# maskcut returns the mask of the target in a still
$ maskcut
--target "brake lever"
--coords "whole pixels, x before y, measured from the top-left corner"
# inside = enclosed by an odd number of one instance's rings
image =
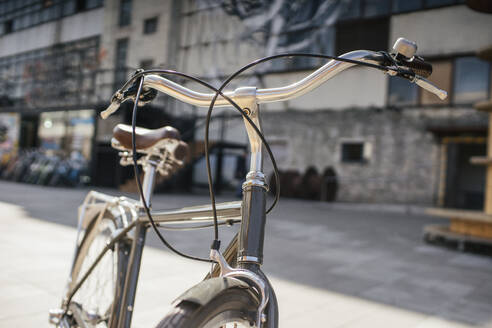
[[[101,112],[100,115],[102,119],[105,119],[118,110],[120,106],[124,101],[125,99],[121,91],[119,90],[112,96],[111,100],[111,104],[107,107],[107,109]]]
[[[440,98],[442,100],[446,99],[448,95],[448,94],[445,90],[441,89],[428,80],[424,78],[417,75],[416,75],[412,81],[422,88],[434,94]]]
[[[420,87],[436,95],[442,100],[446,99],[448,95],[447,91],[441,89],[431,82],[423,77],[420,76],[411,71],[403,69],[398,66],[393,66],[389,67],[386,73],[391,76],[398,76],[406,79],[413,83],[417,84]]]

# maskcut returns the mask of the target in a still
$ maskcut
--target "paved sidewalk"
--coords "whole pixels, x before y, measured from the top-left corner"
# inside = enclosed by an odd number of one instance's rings
[[[327,213],[329,207],[319,203],[285,200],[269,219],[266,241],[266,262],[265,269],[271,278],[279,299],[281,327],[492,327],[492,258],[460,253],[423,244],[420,239],[420,230],[423,223],[434,221],[430,218],[393,213],[389,214],[342,210],[331,210]],[[47,309],[58,305],[68,272],[75,234],[73,213],[66,221],[55,213],[65,213],[83,198],[84,192],[71,190],[49,189],[0,182],[0,298],[0,327],[34,327],[47,326]],[[173,298],[193,284],[200,281],[209,266],[180,258],[160,249],[148,247],[144,252],[141,276],[135,310],[134,327],[153,327],[166,312]],[[205,236],[198,234],[172,236],[173,243],[188,252],[199,253],[208,242],[210,231]],[[178,205],[190,201],[189,197],[177,196],[158,196],[162,205]],[[55,196],[61,206],[56,208],[46,200]],[[191,199],[191,203],[199,203],[207,198],[198,196]],[[160,247],[153,236],[149,233],[149,244]],[[229,237],[232,232],[223,233]]]

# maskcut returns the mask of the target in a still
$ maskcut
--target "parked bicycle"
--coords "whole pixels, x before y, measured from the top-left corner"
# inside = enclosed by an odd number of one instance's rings
[[[32,149],[23,151],[18,155],[11,155],[9,160],[4,163],[4,165],[0,165],[0,178],[8,180],[48,186],[56,186],[75,187],[87,185],[90,179],[89,176],[87,160],[78,152],[72,152],[70,157],[64,157],[52,154],[48,154],[44,151],[39,149]]]
[[[264,148],[271,153],[261,132],[259,104],[287,100],[306,94],[346,69],[358,64],[381,70],[393,76],[401,76],[444,99],[447,93],[424,79],[432,73],[432,66],[415,55],[416,44],[401,38],[395,44],[393,53],[357,50],[338,57],[315,55],[307,56],[333,59],[300,81],[284,87],[264,89],[253,87],[240,87],[233,91],[221,91],[235,75],[263,61],[286,56],[280,55],[256,61],[240,70],[224,83],[222,87],[209,94],[196,92],[160,76],[155,73],[186,74],[160,70],[139,71],[113,96],[111,104],[102,114],[103,118],[116,111],[122,102],[129,99],[134,100],[133,126],[119,125],[114,129],[113,147],[120,150],[122,165],[141,165],[144,172],[143,185],[137,180],[141,193],[140,201],[90,192],[80,208],[78,230],[74,259],[65,294],[60,309],[50,311],[50,321],[60,327],[130,327],[143,248],[147,229],[152,225],[165,245],[182,256],[197,259],[175,250],[156,229],[178,224],[188,228],[200,228],[214,226],[215,236],[209,259],[198,259],[214,263],[212,272],[205,275],[205,279],[178,297],[171,312],[157,325],[162,328],[176,327],[278,327],[278,310],[275,292],[261,268],[263,261],[263,247],[266,217],[266,194],[268,189],[263,172]],[[189,104],[201,107],[209,107],[209,116],[213,105],[223,107],[232,105],[243,114],[250,145],[250,169],[243,186],[243,201],[215,204],[212,192],[212,204],[165,211],[150,211],[152,194],[156,173],[168,175],[183,165],[187,146],[180,140],[178,131],[170,127],[153,130],[134,127],[137,103],[151,101],[156,95],[155,89]],[[241,223],[239,232],[222,253],[219,247],[217,227],[221,225]],[[290,54],[289,56],[306,56],[306,54]],[[276,181],[277,195],[280,186]],[[142,155],[138,160],[137,153]]]

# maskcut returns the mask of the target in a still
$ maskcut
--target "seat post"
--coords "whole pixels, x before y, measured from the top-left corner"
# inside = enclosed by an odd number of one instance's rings
[[[148,160],[143,166],[144,175],[143,180],[142,189],[143,193],[146,203],[147,207],[151,208],[151,198],[152,198],[155,181],[156,170],[157,166],[157,162],[153,160]],[[141,202],[143,206],[143,199],[140,199]]]

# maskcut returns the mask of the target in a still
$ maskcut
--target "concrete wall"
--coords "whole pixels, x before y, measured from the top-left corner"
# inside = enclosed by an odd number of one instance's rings
[[[0,37],[0,57],[2,57],[48,47],[58,43],[63,43],[85,38],[99,35],[102,33],[104,9],[100,8],[69,16],[57,21],[50,22]]]
[[[347,110],[345,111],[328,111],[312,112],[309,116],[301,112],[275,113],[266,114],[264,121],[265,129],[268,135],[276,140],[285,139],[287,147],[284,154],[285,160],[279,163],[282,169],[298,169],[302,175],[307,167],[314,166],[321,173],[329,166],[334,167],[339,179],[338,201],[417,203],[429,204],[433,201],[435,186],[437,182],[436,165],[438,165],[438,147],[433,141],[432,135],[423,128],[421,120],[411,119],[403,113],[368,110]],[[341,144],[346,141],[354,141],[365,142],[367,163],[342,163],[341,158]]]
[[[464,5],[459,6],[453,6],[392,16],[391,21],[390,41],[389,48],[391,49],[393,42],[399,37],[405,37],[418,43],[418,53],[424,55],[439,55],[468,52],[474,52],[492,43],[492,19],[491,15],[477,12],[470,9]]]
[[[350,109],[342,111],[334,110],[313,111],[308,114],[302,110],[263,113],[263,124],[267,140],[271,140],[274,153],[281,170],[298,170],[302,175],[308,167],[313,166],[321,173],[329,166],[334,167],[339,178],[339,191],[337,200],[351,202],[387,202],[429,204],[434,203],[437,196],[440,153],[438,140],[428,130],[428,126],[445,124],[450,122],[464,126],[482,126],[486,119],[486,114],[472,111],[466,108],[409,108],[398,111],[390,110],[368,109],[364,110]],[[366,163],[345,163],[341,161],[341,144],[348,141],[364,142]],[[266,163],[266,171],[269,175],[272,171],[270,163]]]

